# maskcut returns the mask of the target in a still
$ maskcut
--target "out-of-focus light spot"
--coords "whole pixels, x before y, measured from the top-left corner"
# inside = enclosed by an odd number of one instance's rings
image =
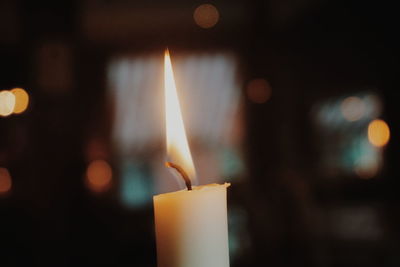
[[[361,157],[356,163],[354,167],[354,171],[360,178],[364,179],[368,179],[372,178],[377,175],[378,172],[380,168],[380,161],[376,158],[371,155],[368,155],[367,153]]]
[[[12,182],[11,177],[9,171],[5,168],[1,168],[0,166],[0,195],[2,195],[7,193],[11,190],[12,184]]]
[[[102,160],[95,160],[90,163],[87,169],[86,173],[87,185],[91,191],[98,192],[98,193],[106,191],[110,188],[112,179],[112,170],[110,166],[106,161]]]
[[[27,92],[24,89],[20,88],[15,88],[11,90],[11,93],[14,94],[15,98],[15,105],[13,111],[13,113],[18,114],[24,112],[28,106],[29,102],[29,96]]]
[[[0,116],[7,116],[11,114],[13,112],[15,104],[15,98],[14,94],[9,91],[5,90],[0,92]]]
[[[375,94],[368,94],[362,98],[364,103],[365,103],[365,118],[376,118],[380,116],[382,112],[382,104],[383,106],[381,99]]]
[[[352,96],[344,99],[341,105],[341,111],[344,118],[349,121],[356,121],[360,119],[364,116],[366,107],[364,101],[358,97],[354,96]]]
[[[368,168],[367,168],[360,166],[356,166],[354,169],[354,171],[360,178],[365,179],[370,179],[377,175],[379,169],[377,164],[373,164],[375,165],[368,166]]]
[[[385,121],[378,119],[376,119],[371,122],[368,126],[368,138],[371,144],[377,147],[381,147],[386,145],[388,142],[390,138],[390,131],[389,127]]]
[[[131,160],[123,162],[121,166],[121,174],[120,193],[121,201],[126,207],[134,209],[135,208],[139,208],[147,204],[151,200],[154,193],[152,189],[153,187],[151,183],[152,180],[150,174],[146,168],[144,164],[136,163]]]
[[[251,101],[255,103],[260,104],[264,103],[270,99],[271,95],[271,88],[268,82],[264,79],[255,79],[248,82],[246,89],[247,96]]]
[[[195,9],[193,16],[195,23],[202,28],[211,28],[216,25],[219,19],[219,13],[217,9],[214,5],[208,4],[202,4]]]
[[[236,177],[242,172],[244,168],[243,163],[238,152],[231,148],[224,148],[224,149],[221,153],[220,157],[223,177],[227,177],[231,178]]]

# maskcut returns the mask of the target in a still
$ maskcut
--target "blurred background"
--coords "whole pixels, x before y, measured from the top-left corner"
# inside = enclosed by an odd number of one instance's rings
[[[386,3],[363,1],[298,0],[144,1],[114,0],[54,1],[0,0],[0,266],[156,266],[156,259],[152,199],[153,194],[177,190],[178,186],[165,167],[165,139],[163,93],[163,50],[169,46],[188,136],[200,184],[226,181],[232,183],[228,195],[231,266],[316,266],[400,266],[399,161],[398,72],[397,10]]]

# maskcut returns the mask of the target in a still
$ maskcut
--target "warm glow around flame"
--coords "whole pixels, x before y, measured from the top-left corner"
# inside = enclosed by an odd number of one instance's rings
[[[186,172],[192,181],[193,182],[195,178],[195,170],[192,158],[190,152],[185,130],[175,82],[173,72],[169,51],[166,49],[164,60],[164,76],[165,98],[166,126],[166,130],[167,152],[168,160],[182,167]]]

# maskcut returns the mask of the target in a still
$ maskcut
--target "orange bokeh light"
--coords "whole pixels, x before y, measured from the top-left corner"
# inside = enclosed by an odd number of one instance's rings
[[[381,147],[385,146],[388,142],[390,138],[390,131],[389,127],[385,121],[378,119],[371,121],[368,127],[368,136],[369,142],[373,145],[377,147]]]
[[[219,20],[219,13],[217,9],[214,5],[208,4],[202,4],[195,9],[193,16],[195,23],[202,28],[211,28],[216,25]]]
[[[0,168],[0,195],[8,193],[11,189],[12,185],[12,182],[11,177],[9,171],[5,168]]]
[[[271,95],[271,88],[268,82],[264,79],[258,78],[259,79],[254,79],[248,82],[246,89],[246,91],[248,99],[255,103],[260,104],[264,103],[270,99]]]
[[[27,109],[29,102],[29,96],[27,92],[24,89],[20,88],[15,88],[11,90],[11,93],[13,93],[15,97],[15,105],[13,111],[13,113],[18,114],[23,112]]]
[[[112,179],[112,171],[111,167],[106,161],[102,160],[93,160],[89,165],[86,172],[86,179],[87,185],[89,189],[95,192],[102,192],[106,191],[110,188]]]

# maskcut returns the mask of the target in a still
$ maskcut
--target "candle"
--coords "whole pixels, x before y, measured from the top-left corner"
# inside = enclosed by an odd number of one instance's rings
[[[227,222],[227,208],[226,199],[228,183],[222,184],[212,184],[192,187],[192,183],[195,178],[195,170],[186,136],[173,74],[172,66],[168,50],[165,54],[165,99],[167,143],[167,152],[170,162],[166,163],[167,167],[174,168],[185,182],[187,189],[174,192],[157,195],[153,197],[157,247],[157,267],[229,267],[228,229]]]

